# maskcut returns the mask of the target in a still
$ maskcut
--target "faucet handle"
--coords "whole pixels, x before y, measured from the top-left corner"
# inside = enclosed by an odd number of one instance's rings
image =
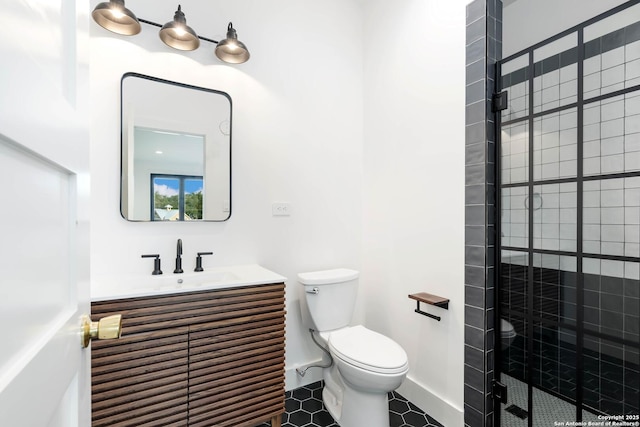
[[[154,269],[152,273],[152,275],[160,275],[164,273],[161,270],[161,264],[160,255],[158,254],[144,254],[146,255],[141,255],[142,258],[155,258],[154,263]]]
[[[202,266],[202,256],[205,255],[211,255],[214,253],[212,252],[198,252],[197,254],[196,263],[196,267],[194,270],[194,271],[199,272],[204,271],[203,267]]]

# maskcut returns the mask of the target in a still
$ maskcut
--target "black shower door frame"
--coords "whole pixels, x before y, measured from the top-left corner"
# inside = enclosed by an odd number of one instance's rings
[[[594,253],[585,250],[583,243],[584,217],[584,185],[590,181],[603,181],[640,177],[640,171],[593,174],[584,175],[584,110],[591,105],[640,90],[638,84],[584,99],[584,62],[592,53],[594,42],[584,43],[584,29],[589,26],[639,3],[635,0],[628,2],[499,61],[496,66],[496,85],[498,93],[506,87],[512,87],[512,81],[503,81],[502,66],[516,59],[529,58],[525,67],[509,74],[508,78],[524,79],[528,92],[526,113],[522,116],[503,120],[501,111],[495,112],[496,142],[496,227],[497,241],[495,257],[496,272],[495,349],[495,366],[496,378],[499,382],[502,374],[501,345],[501,320],[504,314],[521,319],[526,326],[525,365],[528,402],[528,426],[533,427],[536,413],[533,403],[533,376],[534,364],[531,360],[536,358],[534,336],[536,326],[567,330],[575,334],[575,400],[552,390],[541,389],[546,392],[575,405],[575,421],[582,421],[582,415],[585,408],[584,383],[584,345],[585,335],[639,349],[638,342],[590,329],[585,331],[584,325],[585,315],[585,278],[583,264],[585,258],[626,262],[640,263],[640,257]],[[546,179],[534,176],[534,129],[536,118],[541,122],[543,116],[570,112],[574,109],[577,115],[576,136],[577,152],[575,176]],[[535,247],[534,220],[536,194],[542,204],[542,197],[535,190],[550,184],[568,184],[575,187],[576,208],[575,250],[554,250]],[[575,314],[569,319],[543,317],[543,310],[533,309],[536,302],[534,275],[534,256],[541,257],[545,255],[575,258],[575,291]],[[577,63],[577,91],[575,101],[546,110],[534,104],[534,79],[553,68],[557,69],[571,63]],[[519,124],[526,126],[528,169],[525,181],[502,183],[502,131],[504,127]],[[515,188],[525,194],[527,228],[526,247],[503,245],[501,216],[503,191],[510,191]],[[518,311],[509,306],[506,310],[502,300],[503,284],[502,251],[522,254],[527,258],[524,302],[525,311]],[[577,40],[575,47],[535,63],[534,51],[573,34]],[[494,425],[501,425],[501,403],[494,395]],[[589,411],[598,413],[593,407],[586,407]]]

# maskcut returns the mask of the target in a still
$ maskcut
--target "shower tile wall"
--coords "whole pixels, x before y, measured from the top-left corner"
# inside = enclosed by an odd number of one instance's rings
[[[584,326],[586,333],[584,348],[585,405],[593,409],[611,414],[640,414],[640,362],[638,348],[594,336],[588,332],[601,334],[637,343],[640,325],[640,280],[598,274],[603,263],[605,269],[637,269],[637,263],[625,263],[617,261],[586,259],[585,270],[593,272],[584,274]],[[547,328],[538,324],[534,332],[534,355],[530,358],[533,365],[533,384],[541,389],[572,400],[576,399],[576,336],[573,330],[566,328]],[[527,269],[522,258],[519,262],[512,259],[502,264],[502,300],[504,316],[520,334],[510,346],[503,350],[503,372],[522,381],[526,381],[525,350],[526,321],[523,317],[526,305]],[[559,322],[569,325],[575,325],[576,308],[575,304],[576,292],[575,272],[551,268],[535,268],[534,273],[534,314],[548,321]]]
[[[493,402],[490,394],[494,371],[494,347],[495,231],[495,128],[490,99],[495,90],[495,64],[501,52],[502,26],[502,0],[475,0],[467,6],[466,72],[465,205],[465,283],[464,418],[465,426],[480,427],[493,425]]]

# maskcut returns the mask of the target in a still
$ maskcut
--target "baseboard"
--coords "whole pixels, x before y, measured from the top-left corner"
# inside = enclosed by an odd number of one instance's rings
[[[430,416],[446,427],[458,427],[464,425],[464,416],[463,409],[460,408],[437,395],[427,387],[408,376],[397,390],[401,395],[417,406]]]
[[[297,365],[289,367],[285,367],[285,390],[288,391],[322,380],[322,368],[316,367],[307,368],[304,377],[297,374],[296,369],[299,366],[303,366],[318,365],[324,362],[320,359],[317,360],[309,362],[303,365]]]

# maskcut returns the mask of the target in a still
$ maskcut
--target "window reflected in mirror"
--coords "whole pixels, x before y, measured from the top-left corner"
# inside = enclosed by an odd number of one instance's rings
[[[202,219],[203,187],[203,179],[201,176],[197,177],[193,177],[151,174],[153,193],[151,208],[153,221],[185,221],[198,220]]]

